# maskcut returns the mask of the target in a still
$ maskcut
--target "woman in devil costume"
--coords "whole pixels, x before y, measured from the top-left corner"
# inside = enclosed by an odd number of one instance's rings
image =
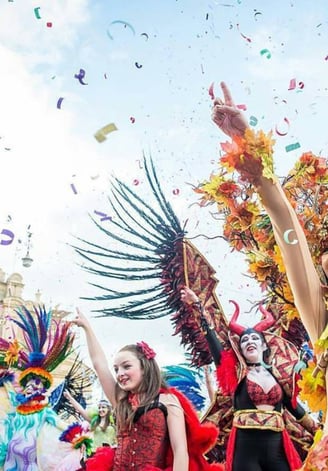
[[[232,138],[232,142],[223,144],[226,153],[221,159],[221,164],[231,172],[237,170],[242,181],[252,185],[253,191],[257,193],[270,218],[276,242],[279,247],[292,294],[301,319],[307,331],[315,353],[315,358],[302,373],[302,378],[300,382],[302,398],[307,400],[313,411],[322,411],[324,425],[322,441],[319,433],[302,469],[312,471],[327,469],[328,417],[327,413],[328,344],[327,311],[328,247],[328,233],[327,190],[328,174],[327,161],[308,152],[303,154],[282,186],[274,173],[272,133],[266,134],[262,131],[256,133],[248,127],[247,121],[234,103],[228,87],[222,82],[223,99],[215,98],[212,119],[224,133]],[[293,184],[294,179],[298,184]]]
[[[296,401],[294,383],[294,367],[298,360],[298,354],[294,345],[282,338],[267,331],[275,321],[272,315],[260,305],[260,310],[265,317],[253,328],[245,328],[237,323],[239,308],[235,302],[236,310],[229,324],[231,349],[224,350],[214,331],[210,327],[203,313],[201,313],[201,324],[216,365],[219,385],[223,393],[233,395],[234,415],[226,453],[226,471],[287,471],[299,469],[302,463],[286,430],[282,411],[285,407],[298,420],[312,428],[313,421]],[[197,309],[202,310],[199,299],[191,289],[185,287],[181,292],[181,300]]]

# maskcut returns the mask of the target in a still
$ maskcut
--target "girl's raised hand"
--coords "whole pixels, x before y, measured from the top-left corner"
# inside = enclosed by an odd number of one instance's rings
[[[243,136],[248,126],[246,118],[239,108],[237,108],[232,98],[230,91],[225,83],[221,81],[221,88],[223,93],[224,99],[219,98],[215,98],[212,113],[212,119],[218,126],[222,131],[230,137],[236,136]]]
[[[76,316],[71,322],[76,325],[80,327],[85,328],[89,326],[89,322],[87,318],[79,309],[80,308],[76,308],[76,312],[77,312]]]

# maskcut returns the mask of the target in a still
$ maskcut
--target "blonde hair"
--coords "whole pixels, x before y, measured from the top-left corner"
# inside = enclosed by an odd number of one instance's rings
[[[141,348],[134,344],[124,346],[119,352],[127,351],[132,353],[140,362],[140,367],[143,373],[142,378],[137,393],[139,396],[140,406],[150,406],[158,395],[161,387],[166,387],[165,382],[162,377],[160,369],[155,359],[147,359]],[[115,413],[117,426],[119,430],[130,428],[136,411],[132,407],[128,400],[129,392],[122,390],[117,382],[115,394],[116,398],[116,404]]]

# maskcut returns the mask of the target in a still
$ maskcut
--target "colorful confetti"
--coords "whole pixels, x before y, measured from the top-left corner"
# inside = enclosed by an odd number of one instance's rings
[[[138,62],[135,62],[135,66],[139,69],[143,67],[141,63],[140,65]]]
[[[271,52],[267,49],[262,49],[260,52],[260,53],[263,57],[264,54],[268,60],[269,59],[271,58]]]
[[[112,217],[107,215],[108,214],[95,210],[94,209],[94,214],[99,215],[97,216],[101,216],[101,217],[100,221],[102,222],[108,220],[112,221]]]
[[[77,194],[77,192],[76,188],[74,184],[70,184],[72,190],[74,194]]]
[[[208,93],[213,101],[215,99],[214,90],[214,83],[213,81],[209,87],[208,92]]]
[[[294,245],[298,243],[298,240],[296,239],[290,240],[289,238],[289,234],[292,232],[294,232],[294,229],[289,229],[285,231],[283,237],[285,242],[290,245]]]
[[[286,136],[288,134],[290,126],[290,122],[289,122],[288,118],[285,117],[283,121],[285,122],[283,123],[286,123],[288,127],[287,128],[286,132],[284,132],[278,129],[278,125],[275,126],[275,130],[278,135],[281,136]]]
[[[289,152],[297,149],[301,147],[299,142],[296,142],[296,143],[288,145],[285,148],[286,152]]]
[[[104,142],[106,139],[107,134],[108,134],[114,131],[118,130],[118,129],[114,123],[110,123],[108,124],[96,132],[94,136],[99,143]]]
[[[35,9],[34,7],[34,12],[36,19],[41,19],[40,10],[39,12],[40,8],[41,7],[36,7]]]
[[[61,106],[64,99],[64,97],[60,97],[57,102],[57,109],[61,109]]]
[[[251,39],[242,33],[239,28],[239,24],[236,25],[239,32],[241,36],[245,39],[246,39],[246,41],[250,43],[251,41]]]
[[[288,90],[294,90],[296,87],[296,79],[294,78],[295,79],[291,79],[290,82]]]
[[[112,22],[111,22],[109,26],[111,26],[117,24],[121,24],[125,27],[123,28],[129,28],[131,32],[135,35],[135,31],[132,25],[129,23],[123,20],[116,20]],[[112,40],[114,40],[114,38],[108,28],[107,33],[108,37]],[[143,34],[145,34],[144,32]]]
[[[81,85],[86,85],[88,84],[83,81],[83,80],[85,76],[85,71],[84,69],[80,69],[79,73],[74,75],[74,78],[78,79]]]
[[[1,239],[0,241],[0,245],[9,245],[13,242],[14,238],[14,233],[11,231],[7,229],[3,229],[1,232],[2,235],[9,237],[9,240]]]
[[[258,122],[258,120],[255,116],[251,116],[249,119],[249,124],[252,126],[256,126]]]

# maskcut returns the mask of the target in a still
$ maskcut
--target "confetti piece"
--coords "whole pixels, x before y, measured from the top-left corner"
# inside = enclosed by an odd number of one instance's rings
[[[261,55],[263,55],[261,56],[266,55],[266,58],[269,59],[271,58],[271,52],[267,49],[262,49],[260,52]]]
[[[139,69],[141,69],[143,67],[142,64],[137,63],[139,62],[135,62],[135,66]]]
[[[249,119],[249,124],[252,126],[256,126],[258,122],[258,120],[255,116],[251,116]]]
[[[109,123],[109,124],[100,129],[96,132],[94,136],[99,143],[104,142],[106,139],[107,134],[111,133],[112,132],[118,130],[118,129],[114,123]]]
[[[95,210],[94,209],[94,213],[97,215],[101,216],[101,217],[100,221],[102,222],[108,220],[112,221],[112,217],[107,215],[108,214]]]
[[[130,119],[130,120],[132,124],[135,123],[135,118],[131,116]]]
[[[327,61],[328,59],[328,55],[325,57],[325,61]]]
[[[139,185],[139,183],[140,183],[138,179],[134,179],[132,183],[134,183],[132,184],[136,186]]]
[[[257,22],[257,16],[262,15],[262,13],[258,11],[254,14],[254,18]]]
[[[79,74],[76,74],[75,73],[74,78],[78,79],[81,85],[87,85],[87,83],[83,82],[83,80],[85,76],[85,71],[84,69],[80,69]]]
[[[143,169],[143,167],[140,159],[135,160],[137,161],[140,169]]]
[[[242,110],[245,111],[247,110],[247,106],[244,104],[243,104],[236,105],[237,108]]]
[[[0,242],[1,245],[9,245],[13,242],[14,238],[14,233],[11,231],[7,229],[3,229],[1,232],[1,234],[10,238],[9,240],[5,240],[1,239]]]
[[[296,239],[290,240],[289,238],[289,234],[292,232],[294,232],[294,229],[289,229],[285,231],[283,237],[285,242],[290,245],[294,245],[298,243],[298,240]]]
[[[148,41],[149,37],[147,33],[141,33],[140,37],[141,35],[141,37],[145,37],[146,41]]]
[[[133,34],[134,35],[135,35],[135,31],[132,25],[129,23],[123,20],[116,20],[112,22],[111,22],[109,26],[115,25],[116,24],[120,24],[124,25],[124,28],[129,28]],[[108,37],[112,40],[114,40],[114,38],[108,28],[107,33]]]
[[[214,81],[209,87],[208,92],[212,100],[216,99],[215,98],[214,91]]]
[[[303,89],[305,85],[304,84],[303,82],[299,82],[298,86],[299,86],[300,89]]]
[[[57,102],[57,108],[60,109],[61,109],[61,105],[64,98],[65,97],[60,97]]]
[[[173,195],[179,195],[180,191],[179,189],[175,189],[172,191]]]
[[[248,41],[246,42],[249,42],[250,44],[251,40],[250,38],[246,36],[242,33],[241,32],[239,28],[239,24],[236,25],[239,32],[242,37]]]
[[[278,130],[278,125],[275,126],[275,130],[278,135],[281,136],[286,136],[288,134],[290,126],[290,122],[289,122],[288,118],[285,117],[283,121],[287,124],[288,127],[286,132],[281,132],[283,131]]]
[[[47,22],[46,25],[47,27],[51,28],[52,26],[52,22]]]
[[[36,7],[35,9],[34,7],[34,12],[36,19],[41,19],[41,16],[39,11],[40,9],[40,7]]]
[[[296,79],[294,78],[295,79],[291,79],[290,82],[288,90],[294,90],[296,87]]]
[[[296,142],[296,143],[288,145],[285,148],[286,152],[289,152],[297,149],[301,147],[299,142]]]
[[[72,190],[74,194],[77,194],[77,192],[76,188],[74,184],[72,184],[70,185]]]

